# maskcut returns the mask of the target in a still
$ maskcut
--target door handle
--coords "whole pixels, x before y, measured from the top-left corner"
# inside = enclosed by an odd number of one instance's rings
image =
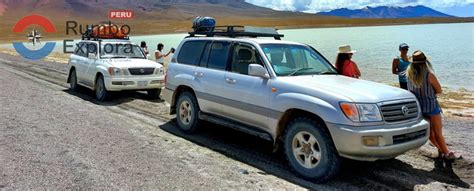
[[[231,84],[235,84],[236,82],[236,80],[235,79],[227,78],[226,77],[226,82]]]
[[[201,72],[194,72],[194,76],[197,77],[202,77],[204,74]]]

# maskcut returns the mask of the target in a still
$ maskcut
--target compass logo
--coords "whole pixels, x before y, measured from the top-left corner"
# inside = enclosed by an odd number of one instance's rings
[[[32,25],[38,25],[43,28],[46,33],[53,33],[57,31],[55,27],[50,20],[42,16],[38,15],[30,15],[25,17],[24,17],[17,22],[13,28],[13,33],[24,33],[25,29]],[[41,49],[35,50],[31,50],[25,46],[23,42],[13,42],[13,46],[15,49],[22,57],[33,60],[38,60],[43,58],[50,54],[53,50],[56,44],[57,43],[51,42],[47,42]],[[33,30],[32,34],[28,35],[30,41],[31,39],[34,45],[40,37],[39,31]]]

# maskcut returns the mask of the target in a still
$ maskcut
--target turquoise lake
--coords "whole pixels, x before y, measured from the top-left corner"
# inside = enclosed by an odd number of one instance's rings
[[[410,48],[409,52],[410,54],[417,50],[422,50],[429,57],[434,68],[435,72],[443,86],[453,89],[463,88],[474,91],[474,23],[456,23],[454,24],[439,24],[388,26],[360,27],[327,28],[279,30],[279,33],[286,35],[283,40],[300,42],[311,45],[321,53],[330,61],[334,63],[336,56],[336,52],[339,45],[349,44],[358,52],[354,54],[353,59],[358,65],[361,71],[363,79],[385,83],[398,83],[397,76],[391,74],[391,64],[394,57],[399,56],[398,45],[403,42],[409,44]],[[165,46],[165,51],[172,47],[177,47],[179,43],[187,34],[168,34],[164,35],[133,36],[129,39],[138,44],[142,41],[146,41],[151,53],[155,51],[157,43],[162,42]],[[60,42],[56,49],[58,51],[62,51],[62,42]]]

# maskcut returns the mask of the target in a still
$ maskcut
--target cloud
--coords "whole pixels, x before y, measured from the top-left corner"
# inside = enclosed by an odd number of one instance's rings
[[[442,9],[450,7],[459,7],[466,6],[469,4],[474,4],[474,0],[245,0],[248,2],[253,4],[278,10],[298,11],[303,12],[308,12],[312,13],[331,10],[335,9],[342,8],[356,9],[368,6],[376,7],[377,6],[401,6],[420,5],[424,5],[433,8],[438,9]]]

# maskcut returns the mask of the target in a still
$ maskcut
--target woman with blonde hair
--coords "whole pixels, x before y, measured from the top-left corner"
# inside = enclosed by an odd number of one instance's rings
[[[407,70],[408,84],[408,90],[412,92],[417,98],[421,107],[423,116],[430,124],[430,134],[429,138],[431,142],[438,150],[439,155],[445,162],[454,160],[455,158],[454,153],[449,151],[442,132],[442,122],[441,113],[442,111],[437,100],[437,94],[441,94],[442,90],[441,86],[434,73],[425,55],[422,51],[418,50],[412,54],[412,61]]]

